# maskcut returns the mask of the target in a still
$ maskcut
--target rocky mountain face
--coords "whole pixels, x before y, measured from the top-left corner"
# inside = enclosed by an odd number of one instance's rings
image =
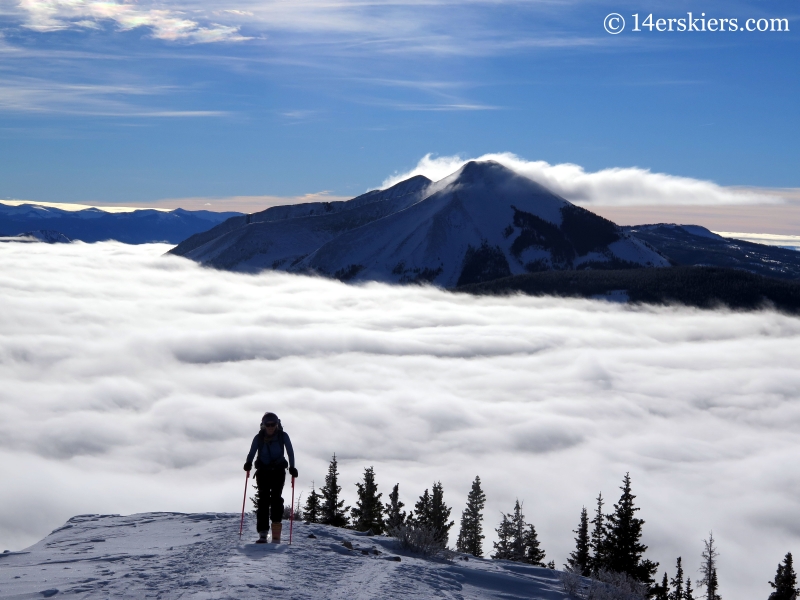
[[[433,182],[419,175],[385,190],[370,192],[347,202],[310,204],[276,207],[249,216],[233,218],[204,233],[190,237],[171,251],[216,268],[241,271],[278,270],[316,273],[349,281],[373,280],[396,283],[429,282],[448,288],[512,275],[549,270],[608,269],[669,266],[669,261],[646,243],[607,220],[566,201],[540,185],[492,161],[471,162],[441,181]]]

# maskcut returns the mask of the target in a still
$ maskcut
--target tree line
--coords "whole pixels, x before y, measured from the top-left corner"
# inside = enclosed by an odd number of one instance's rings
[[[605,501],[601,493],[597,497],[592,520],[584,506],[581,511],[574,548],[563,567],[566,572],[590,578],[602,573],[620,574],[646,587],[648,597],[658,600],[722,600],[718,590],[717,560],[719,555],[712,532],[703,543],[700,577],[694,584],[705,591],[697,596],[691,578],[685,576],[681,557],[677,557],[675,574],[671,579],[665,571],[660,582],[655,579],[659,564],[644,557],[648,547],[641,542],[644,520],[638,517],[630,475],[626,473],[622,481],[620,497],[609,514],[604,513]],[[399,483],[394,485],[386,503],[378,489],[373,466],[365,468],[362,481],[356,483],[357,499],[354,507],[345,506],[339,479],[338,463],[334,453],[325,478],[325,484],[318,492],[313,484],[301,514],[306,523],[317,523],[394,536],[409,529],[426,532],[439,548],[446,548],[454,521],[450,519],[452,509],[444,502],[444,491],[441,482],[435,482],[420,495],[412,510],[407,512],[399,494]],[[546,552],[541,546],[534,524],[526,522],[522,504],[518,499],[510,513],[502,513],[491,558],[515,561],[555,569],[555,561],[544,562]],[[479,477],[475,476],[463,510],[455,549],[463,554],[484,557],[483,512],[486,500]],[[797,600],[800,596],[791,553],[787,553],[770,585],[773,589],[767,600]]]

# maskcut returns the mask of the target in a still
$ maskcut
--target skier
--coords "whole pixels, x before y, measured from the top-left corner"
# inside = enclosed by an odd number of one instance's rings
[[[298,477],[292,444],[288,434],[283,430],[280,420],[273,412],[266,412],[262,418],[259,432],[254,438],[243,469],[249,472],[253,465],[253,459],[258,451],[258,457],[255,462],[256,471],[255,476],[257,483],[259,498],[257,513],[257,529],[260,536],[256,543],[266,543],[269,524],[271,518],[272,543],[280,543],[284,505],[282,491],[284,486],[287,466],[292,478]],[[288,455],[289,461],[284,458],[284,447]]]

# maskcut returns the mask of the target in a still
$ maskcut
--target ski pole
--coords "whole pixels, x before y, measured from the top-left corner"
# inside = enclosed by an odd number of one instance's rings
[[[246,478],[244,492],[241,521],[240,524],[240,529],[239,536],[241,541],[243,528],[244,512],[245,508],[246,496],[246,492],[250,473],[249,469],[246,473]]]
[[[291,546],[292,540],[292,534],[293,524],[294,510],[295,488],[295,479],[296,478],[292,477],[292,500],[290,518],[290,528],[289,543]]]

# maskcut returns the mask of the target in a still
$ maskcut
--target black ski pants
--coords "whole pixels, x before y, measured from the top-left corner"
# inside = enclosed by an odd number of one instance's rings
[[[257,531],[268,531],[270,527],[270,521],[277,523],[282,521],[284,510],[284,501],[282,497],[282,491],[285,484],[286,473],[285,469],[274,469],[270,470],[263,468],[256,470],[256,481],[258,489]]]

